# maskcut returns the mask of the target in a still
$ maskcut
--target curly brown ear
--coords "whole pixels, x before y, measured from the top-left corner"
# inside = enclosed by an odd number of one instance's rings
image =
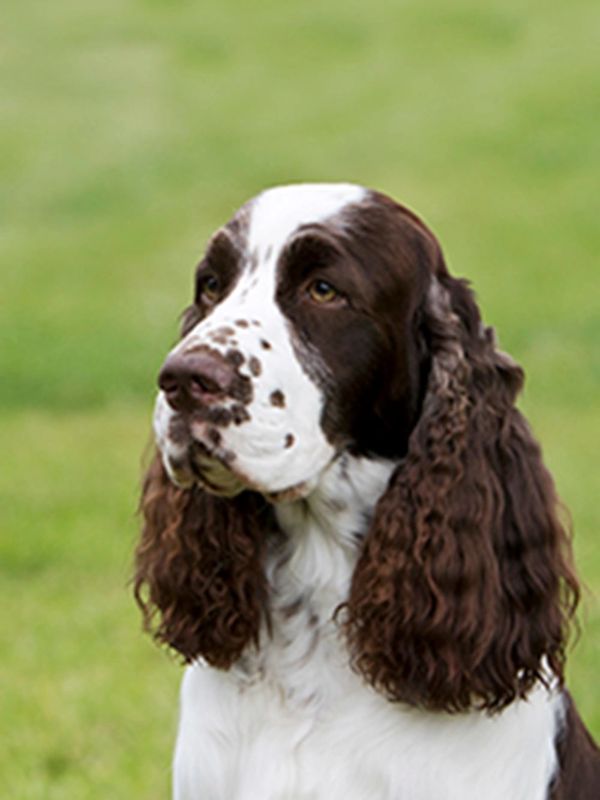
[[[216,667],[227,668],[238,658],[248,643],[257,641],[265,610],[265,582],[262,565],[262,553],[266,535],[265,504],[258,495],[246,492],[234,498],[222,499],[208,494],[198,487],[183,490],[174,486],[168,478],[159,456],[155,455],[144,480],[141,503],[144,526],[136,553],[135,596],[143,612],[147,628],[154,631],[155,638],[179,651],[188,662],[200,656]]]
[[[578,600],[578,586],[571,567],[569,539],[557,515],[557,500],[551,477],[542,462],[540,449],[514,403],[523,382],[522,369],[495,348],[492,330],[483,328],[477,307],[467,284],[451,278],[443,266],[432,280],[423,312],[422,333],[431,356],[430,376],[420,419],[411,435],[408,454],[392,477],[387,491],[380,500],[353,579],[346,610],[346,630],[358,670],[378,689],[389,697],[434,710],[460,711],[472,707],[499,710],[518,697],[524,697],[536,681],[548,682],[552,674],[562,683],[567,627]]]

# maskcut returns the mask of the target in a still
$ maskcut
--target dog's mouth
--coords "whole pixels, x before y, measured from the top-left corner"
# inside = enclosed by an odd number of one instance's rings
[[[181,421],[178,421],[176,435],[172,441],[177,444],[178,454],[165,453],[171,479],[179,486],[188,489],[197,484],[210,493],[222,497],[232,497],[246,490],[255,491],[263,495],[268,502],[275,504],[284,502],[288,503],[306,497],[313,488],[310,481],[303,481],[294,485],[273,491],[259,485],[241,471],[236,463],[235,455],[222,446],[220,437],[208,434],[202,424],[186,424],[184,432]],[[182,440],[185,433],[185,445]]]
[[[246,490],[260,493],[270,504],[289,503],[307,497],[314,488],[322,465],[315,472],[314,478],[300,475],[286,483],[281,480],[286,469],[281,460],[281,451],[271,450],[264,437],[251,440],[246,437],[242,457],[235,452],[226,429],[216,424],[214,420],[207,421],[204,414],[175,413],[160,399],[156,407],[154,423],[157,443],[162,453],[163,461],[171,480],[180,488],[189,489],[196,485],[217,496],[232,497]],[[282,451],[289,449],[285,440],[281,444]]]
[[[212,494],[225,497],[233,497],[248,487],[230,466],[231,459],[227,453],[219,452],[219,448],[209,446],[202,442],[195,439],[191,439],[182,456],[174,458],[167,454],[167,459],[170,475],[173,481],[182,488],[189,488],[197,484]]]
[[[235,456],[223,447],[221,434],[214,428],[191,418],[187,415],[176,414],[171,416],[166,426],[157,425],[157,440],[163,455],[163,460],[172,481],[181,488],[187,489],[197,484],[213,494],[228,497],[234,496],[246,488],[232,467]],[[162,428],[163,434],[158,433]]]
[[[232,459],[230,454],[222,451],[219,447],[209,447],[201,441],[193,439],[189,446],[189,461],[190,471],[195,481],[208,491],[217,495],[228,497],[238,494],[247,487],[240,479],[231,465]]]

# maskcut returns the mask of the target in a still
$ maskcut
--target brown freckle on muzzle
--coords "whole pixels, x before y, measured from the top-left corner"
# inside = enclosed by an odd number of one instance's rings
[[[243,328],[248,328],[249,324],[247,320],[240,319],[235,321],[235,325],[238,327]]]
[[[229,396],[234,400],[238,401],[238,403],[247,404],[251,402],[253,397],[253,389],[251,379],[245,376],[237,375],[229,392]]]
[[[237,404],[231,407],[231,410],[234,424],[239,425],[251,419],[251,417],[246,408],[243,405]]]
[[[249,361],[249,368],[251,373],[256,377],[260,375],[262,371],[262,367],[261,363],[259,359],[255,357],[251,357]]]
[[[199,421],[206,421],[214,425],[221,427],[226,427],[231,424],[233,417],[232,413],[228,408],[212,407],[205,408],[202,408],[197,411],[194,417]]]
[[[285,407],[285,396],[281,390],[276,390],[271,393],[270,398],[271,405],[282,408]]]
[[[263,339],[261,339],[260,344],[262,348],[266,350],[270,350],[271,348],[271,344],[267,341]]]
[[[216,333],[209,336],[210,339],[216,344],[222,345],[226,345],[230,343],[229,338],[221,333]]]
[[[244,363],[245,359],[242,353],[238,350],[231,349],[227,351],[225,356],[226,360],[236,368],[240,367]]]
[[[170,419],[168,430],[168,436],[172,443],[176,445],[182,445],[186,444],[189,438],[189,431],[187,425],[181,416],[175,416]]]
[[[295,438],[293,434],[290,433],[286,435],[285,440],[285,448],[287,449],[293,446],[295,442]]]
[[[231,343],[231,337],[235,335],[235,330],[231,327],[227,326],[223,326],[216,329],[208,334],[208,338],[217,344],[226,345]]]
[[[207,433],[209,439],[213,445],[217,446],[221,445],[222,437],[218,430],[214,428],[210,428]]]

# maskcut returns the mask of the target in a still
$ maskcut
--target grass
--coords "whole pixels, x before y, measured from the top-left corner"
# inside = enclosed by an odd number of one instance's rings
[[[359,3],[226,0],[220,3],[149,0],[25,4],[7,0],[3,13],[0,238],[2,285],[0,304],[0,427],[3,453],[0,480],[0,677],[3,693],[0,793],[11,798],[156,798],[168,796],[170,752],[175,721],[179,668],[142,636],[127,584],[136,531],[135,508],[141,453],[147,441],[155,372],[176,332],[177,315],[189,298],[192,267],[208,234],[248,197],[270,184],[299,180],[354,180],[386,191],[420,211],[439,234],[454,272],[472,278],[487,319],[497,327],[502,343],[527,369],[528,379],[523,405],[541,439],[562,496],[572,512],[580,571],[590,590],[582,617],[583,633],[570,661],[570,684],[591,729],[600,737],[600,608],[592,593],[600,590],[600,560],[594,538],[599,525],[595,479],[600,420],[595,403],[600,383],[600,317],[594,313],[600,161],[595,110],[600,86],[600,54],[595,44],[600,7],[592,0],[487,3],[445,0]]]

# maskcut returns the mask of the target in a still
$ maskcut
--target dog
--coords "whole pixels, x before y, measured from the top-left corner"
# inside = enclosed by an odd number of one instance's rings
[[[181,338],[161,368],[153,425],[158,449],[145,478],[141,506],[145,523],[136,555],[135,592],[149,629],[185,659],[172,795],[179,800],[588,800],[600,797],[600,755],[564,686],[565,643],[579,596],[568,535],[559,517],[557,495],[536,441],[515,402],[523,383],[523,370],[497,346],[493,330],[485,326],[468,283],[449,274],[439,243],[419,217],[383,194],[348,184],[301,184],[268,190],[246,204],[212,238],[196,271],[194,303],[184,312]]]

